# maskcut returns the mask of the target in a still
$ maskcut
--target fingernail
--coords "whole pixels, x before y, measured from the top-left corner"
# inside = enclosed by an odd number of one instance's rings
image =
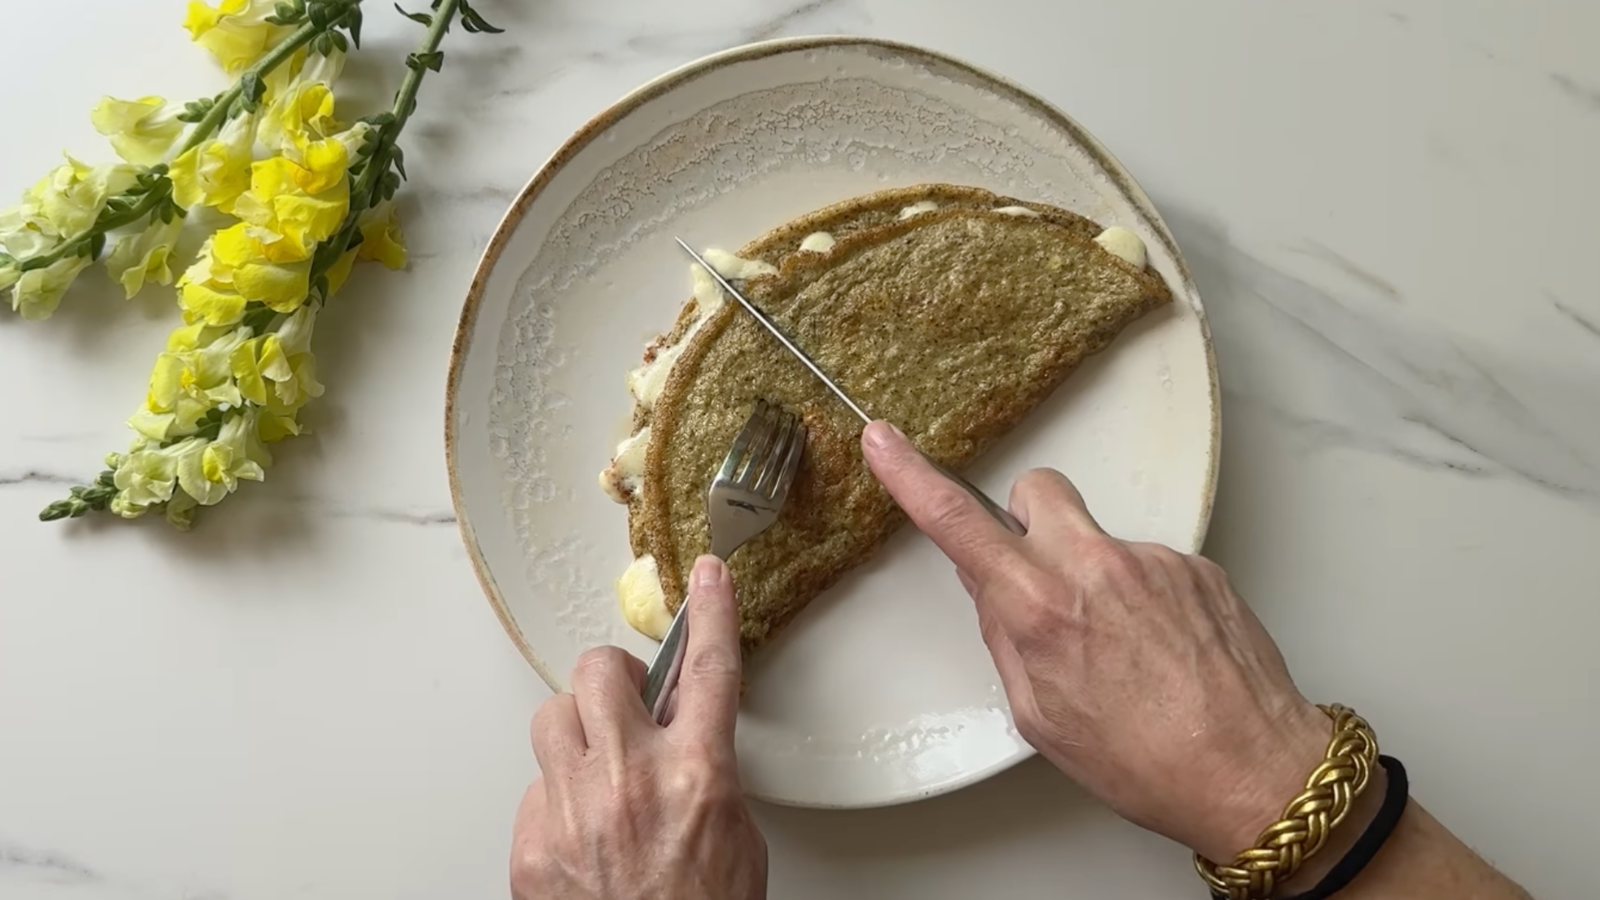
[[[703,555],[697,559],[691,577],[692,585],[697,589],[703,589],[716,587],[725,579],[726,567],[722,560],[712,555]]]
[[[891,423],[880,420],[868,424],[864,432],[864,439],[872,447],[877,450],[888,450],[893,442],[893,435],[903,440],[905,436],[900,430]]]

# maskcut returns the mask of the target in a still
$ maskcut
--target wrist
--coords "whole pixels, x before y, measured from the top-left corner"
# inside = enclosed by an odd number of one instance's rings
[[[1301,781],[1301,787],[1283,807],[1280,818],[1261,830],[1260,835],[1226,862],[1216,862],[1198,852],[1194,860],[1197,872],[1216,895],[1238,900],[1261,900],[1282,895],[1284,883],[1293,880],[1309,862],[1326,850],[1335,861],[1329,892],[1343,887],[1382,843],[1398,819],[1401,807],[1371,811],[1383,814],[1382,827],[1375,826],[1370,840],[1352,840],[1336,830],[1358,816],[1362,798],[1372,799],[1366,792],[1375,771],[1383,784],[1377,740],[1368,724],[1354,711],[1337,703],[1319,708],[1333,722],[1323,757]],[[1293,753],[1274,754],[1257,775],[1254,783],[1268,788],[1290,776],[1284,761]],[[1338,865],[1335,844],[1365,847],[1348,870]],[[1290,741],[1276,745],[1290,747],[1306,740],[1310,732],[1295,719]],[[1384,759],[1381,766],[1395,765],[1399,799],[1404,799],[1404,773],[1397,761]],[[1237,792],[1250,799],[1265,792],[1259,790]],[[1306,875],[1311,880],[1324,865],[1326,860]],[[1249,809],[1249,799],[1233,808]]]
[[[1279,882],[1276,896],[1298,895],[1314,887],[1342,860],[1346,857],[1377,816],[1385,801],[1389,777],[1384,765],[1374,765],[1365,791],[1352,802],[1350,810],[1343,822],[1330,832],[1327,842],[1317,854],[1309,858],[1298,872],[1288,880]]]
[[[1230,861],[1242,850],[1254,845],[1264,829],[1279,820],[1285,805],[1305,788],[1305,780],[1323,759],[1331,736],[1330,719],[1313,704],[1303,701],[1241,744],[1245,748],[1222,767],[1203,828],[1197,833],[1192,849],[1208,859],[1220,862]]]

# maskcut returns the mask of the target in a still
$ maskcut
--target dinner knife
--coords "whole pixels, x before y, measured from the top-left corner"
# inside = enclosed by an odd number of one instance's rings
[[[676,242],[731,296],[765,329],[865,424],[871,423],[874,419],[830,377],[757,306],[686,242],[676,237]],[[973,496],[988,513],[1005,528],[1018,535],[1026,535],[1026,529],[1016,517],[974,485],[936,461],[922,454],[932,467]]]

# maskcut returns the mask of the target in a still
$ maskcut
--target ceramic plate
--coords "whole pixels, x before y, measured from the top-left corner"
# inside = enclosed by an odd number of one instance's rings
[[[877,188],[935,181],[961,183],[1062,206],[1139,233],[1177,302],[1141,320],[1086,365],[969,474],[992,495],[1005,498],[1011,477],[1029,466],[1054,466],[1076,479],[1093,512],[1112,533],[1193,551],[1202,541],[1213,497],[1218,441],[1217,381],[1201,302],[1168,230],[1135,182],[1097,141],[1063,113],[1005,80],[925,49],[870,40],[827,38],[766,42],[707,57],[647,84],[596,117],[564,145],[521,192],[488,246],[463,309],[450,371],[446,429],[452,491],[466,544],[490,601],[523,655],[556,690],[584,648],[613,642],[647,659],[655,645],[623,624],[612,584],[629,560],[625,510],[600,491],[596,477],[627,430],[632,404],[624,379],[648,340],[669,326],[690,292],[689,265],[672,237],[731,250],[796,215]],[[751,795],[782,804],[835,807],[886,805],[944,792],[997,772],[1032,753],[1015,732],[971,605],[946,561],[915,530],[905,529],[872,561],[818,600],[752,662],[738,733],[742,776]]]

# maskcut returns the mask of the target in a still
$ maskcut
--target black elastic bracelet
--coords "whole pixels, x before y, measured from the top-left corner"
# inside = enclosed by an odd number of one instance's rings
[[[1388,776],[1386,794],[1380,810],[1346,855],[1313,887],[1305,892],[1281,900],[1326,900],[1347,886],[1370,863],[1393,832],[1407,805],[1409,794],[1408,778],[1403,764],[1396,758],[1380,754],[1379,759]],[[1223,896],[1213,893],[1214,900],[1223,900]]]

